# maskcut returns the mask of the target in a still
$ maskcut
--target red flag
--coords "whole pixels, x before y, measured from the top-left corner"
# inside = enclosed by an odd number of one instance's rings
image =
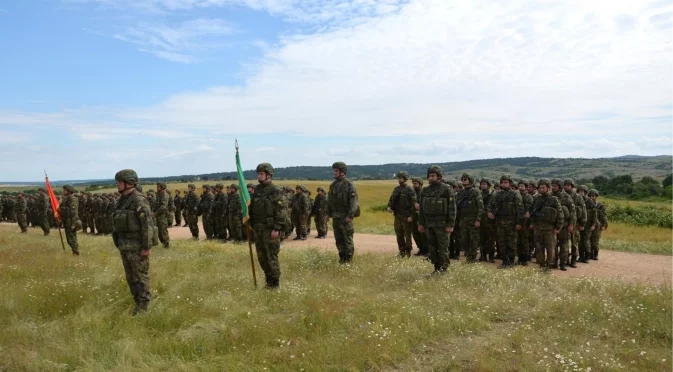
[[[49,181],[48,177],[45,171],[45,181],[51,204],[54,215],[55,218],[60,220],[60,216],[58,212],[59,203],[57,198],[54,193]]]

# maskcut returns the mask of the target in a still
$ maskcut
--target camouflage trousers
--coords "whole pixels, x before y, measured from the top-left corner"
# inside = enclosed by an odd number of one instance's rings
[[[418,230],[418,217],[414,217],[412,224],[412,235],[417,247],[418,247],[419,253],[424,254],[428,254],[429,252],[428,248],[427,235],[426,233],[420,233]]]
[[[332,220],[332,225],[340,260],[340,262],[350,262],[354,254],[354,242],[353,238],[354,230],[353,222],[347,222],[345,217],[334,217]]]
[[[80,216],[82,224],[82,229],[83,233],[87,233],[88,227],[88,219],[86,214],[82,213]]]
[[[17,213],[16,216],[16,218],[18,225],[20,228],[22,232],[26,232],[28,227],[27,215],[24,213]]]
[[[120,252],[123,265],[128,286],[133,297],[137,308],[146,310],[149,304],[151,297],[149,278],[149,269],[150,265],[148,256],[142,256],[140,250],[124,250]]]
[[[556,244],[553,228],[552,226],[546,226],[540,227],[536,226],[535,229],[539,242],[540,246],[537,252],[536,259],[538,264],[542,267],[547,267],[551,266],[554,262],[555,257],[555,242]]]
[[[580,260],[588,259],[591,255],[591,240],[594,232],[590,230],[590,226],[586,225],[584,229],[580,234],[581,235],[579,247],[579,254]]]
[[[279,280],[281,273],[278,257],[280,246],[280,239],[272,239],[271,236],[272,229],[254,229],[254,239],[256,251],[259,263],[265,274],[267,284],[272,280]]]
[[[79,253],[79,248],[78,244],[77,233],[74,229],[69,226],[73,226],[70,222],[64,221],[64,230],[66,238],[66,240],[71,249],[73,253]]]
[[[462,242],[460,222],[455,225],[453,232],[449,234],[449,258],[459,259],[461,248],[461,240]]]
[[[305,215],[296,213],[297,212],[292,212],[291,217],[291,221],[296,230],[296,233],[297,237],[305,237],[307,234],[306,219],[307,219]]]
[[[590,245],[591,247],[591,253],[589,257],[592,258],[597,259],[598,257],[600,242],[600,240],[602,232],[598,227],[593,233],[591,237]]]
[[[412,249],[412,233],[413,223],[408,221],[408,217],[404,216],[395,215],[394,220],[394,229],[396,236],[399,253],[400,256],[405,256],[410,257]]]
[[[500,219],[496,221],[497,229],[497,242],[500,252],[500,257],[505,265],[510,265],[514,264],[515,255],[517,244],[517,232],[515,228],[516,223],[511,220]]]
[[[310,214],[306,214],[305,216],[305,220],[307,235],[309,235],[311,230],[311,219]]]
[[[45,215],[40,215],[37,217],[38,223],[38,227],[39,225],[45,234],[50,234],[50,225],[47,214],[43,214]]]
[[[230,238],[236,241],[242,241],[242,221],[240,215],[234,215],[230,214],[228,217],[228,222],[230,234]]]
[[[228,224],[226,220],[227,217],[224,215],[215,215],[214,220],[214,237],[218,239],[223,239],[223,240],[227,239],[227,232],[226,227]]]
[[[176,211],[174,213],[174,220],[176,224],[177,225],[181,225],[182,221],[182,213],[183,213],[181,209],[176,209]]]
[[[528,262],[530,259],[530,253],[529,236],[532,232],[527,228],[528,223],[524,223],[523,227],[517,233],[517,252],[518,258],[520,262]]]
[[[472,262],[476,261],[477,250],[479,245],[480,232],[480,228],[475,228],[476,218],[462,218],[459,223],[460,233],[459,235],[461,239],[460,245],[465,252],[465,255],[467,262]]]
[[[435,270],[446,270],[450,264],[449,253],[449,233],[446,232],[444,227],[426,227],[425,231],[427,235],[429,250],[429,259],[434,264]]]
[[[169,211],[167,217],[167,224],[168,226],[172,226],[174,221],[174,211]]]
[[[328,231],[328,226],[326,221],[325,220],[325,216],[322,214],[318,214],[314,216],[314,221],[318,235],[319,236],[326,236]]]
[[[89,213],[87,217],[88,219],[88,223],[87,223],[90,229],[91,234],[92,233],[96,233],[96,229],[97,227],[95,223],[95,216],[93,213]]]
[[[492,258],[494,254],[497,230],[494,220],[487,219],[481,222],[480,231],[480,252],[482,257],[485,258],[488,254]]]
[[[156,216],[156,226],[158,230],[159,241],[164,245],[164,249],[169,247],[170,239],[168,231],[168,221],[166,216]]]
[[[183,219],[185,223],[185,225],[188,225],[188,212],[184,209],[183,208],[182,215]]]
[[[554,263],[559,263],[563,267],[567,264],[568,260],[569,251],[570,245],[570,237],[571,235],[568,231],[567,226],[563,225],[565,226],[560,230],[558,235],[555,236],[555,240]]]
[[[197,215],[192,213],[187,213],[185,221],[188,225],[193,238],[198,238],[199,236],[198,217]]]
[[[203,213],[201,217],[204,233],[206,237],[206,239],[212,239],[214,236],[214,223],[213,218],[214,216],[210,213]]]
[[[581,239],[581,233],[579,229],[579,225],[576,224],[574,227],[574,231],[573,232],[570,236],[571,240],[570,255],[573,258],[577,259],[579,254],[579,247]]]

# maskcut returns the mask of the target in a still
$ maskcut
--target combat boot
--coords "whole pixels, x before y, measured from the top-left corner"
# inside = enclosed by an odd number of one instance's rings
[[[574,255],[571,259],[569,267],[573,268],[577,268],[576,263],[577,257],[575,256]]]
[[[565,264],[561,264],[560,266],[560,270],[563,271],[567,271],[566,265]]]

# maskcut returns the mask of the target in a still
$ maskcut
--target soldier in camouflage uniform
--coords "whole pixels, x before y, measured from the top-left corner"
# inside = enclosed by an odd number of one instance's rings
[[[394,188],[387,204],[387,211],[394,214],[394,228],[396,236],[399,253],[399,257],[410,257],[412,249],[412,237],[413,219],[416,212],[415,206],[417,202],[416,193],[412,187],[407,184],[410,175],[405,171],[399,171],[396,176],[398,181],[398,186]]]
[[[496,192],[491,199],[487,208],[488,218],[495,220],[497,231],[497,239],[502,261],[500,268],[506,268],[514,265],[514,260],[517,244],[517,232],[522,229],[524,218],[523,204],[521,196],[517,191],[513,191],[510,187],[511,177],[507,175],[503,175],[500,180],[501,191]]]
[[[418,227],[420,204],[419,204],[423,183],[422,178],[418,177],[412,177],[412,186],[416,195],[416,201],[414,205],[414,212],[412,216],[412,235],[415,243],[418,248],[418,252],[413,255],[416,256],[423,256],[427,257],[429,255],[429,251],[427,239],[427,234],[418,232]]]
[[[252,228],[254,233],[256,251],[259,263],[265,274],[266,288],[278,288],[281,272],[278,257],[280,246],[280,237],[286,229],[287,219],[283,190],[271,182],[275,171],[270,163],[261,163],[256,168],[259,185],[255,188],[255,192],[251,196],[250,205],[249,224]]]
[[[591,253],[589,258],[593,260],[598,260],[599,247],[600,243],[601,233],[603,230],[607,229],[608,225],[608,221],[605,206],[601,203],[596,201],[599,196],[599,192],[595,189],[591,189],[588,193],[590,199],[596,204],[597,222],[597,227],[592,234],[590,243],[591,249]]]
[[[214,189],[215,191],[213,202],[213,210],[212,214],[214,229],[214,237],[217,239],[221,239],[226,240],[226,231],[224,227],[224,219],[226,215],[224,211],[225,205],[225,196],[223,191],[224,187],[221,183],[216,184]]]
[[[517,232],[517,244],[518,264],[520,265],[527,266],[530,260],[531,255],[530,254],[529,235],[532,233],[529,227],[529,218],[527,214],[525,214],[522,229]],[[532,196],[528,194],[526,187],[526,180],[520,180],[517,185],[520,196],[521,194],[524,211],[529,211],[531,206],[532,206],[533,200]]]
[[[560,203],[564,218],[563,225],[556,238],[554,262],[552,268],[560,268],[560,270],[565,271],[568,260],[568,256],[570,244],[570,236],[574,230],[574,226],[576,222],[576,214],[575,205],[572,197],[563,191],[563,180],[554,178],[551,183],[553,196],[557,197]]]
[[[304,192],[305,188],[301,185],[297,185],[295,189],[295,194],[292,200],[292,211],[291,215],[292,223],[296,230],[296,237],[292,240],[307,240],[307,230],[306,223],[307,215],[310,214],[310,205],[308,197]]]
[[[483,218],[480,225],[480,254],[479,261],[495,263],[494,257],[496,234],[496,225],[494,220],[487,218]],[[486,209],[490,202],[494,193],[490,190],[491,186],[491,181],[487,178],[482,178],[480,181],[480,186],[484,209],[483,213],[486,214]]]
[[[130,169],[125,169],[118,172],[115,176],[118,191],[121,195],[113,215],[113,232],[112,236],[115,246],[119,249],[128,285],[135,303],[132,315],[147,311],[151,298],[149,282],[149,258],[152,246],[158,244],[157,231],[149,203],[144,195],[135,189],[138,182],[138,176],[136,172]]]
[[[551,267],[554,261],[555,239],[562,227],[564,222],[563,212],[559,200],[550,193],[551,184],[548,179],[541,179],[538,183],[538,189],[540,196],[535,199],[529,214],[531,218],[531,224],[538,234],[540,245],[536,260],[542,269],[547,270]]]
[[[50,231],[50,225],[48,221],[48,211],[50,204],[49,198],[46,193],[46,192],[41,186],[38,190],[38,196],[36,202],[36,219],[39,225],[42,229],[45,236],[49,235]]]
[[[325,239],[327,234],[328,228],[327,224],[325,221],[327,206],[327,201],[325,191],[323,187],[317,187],[317,194],[313,204],[311,214],[314,218],[314,220],[318,234],[315,238],[321,239]]]
[[[443,172],[441,167],[434,165],[427,169],[428,186],[422,189],[419,202],[420,206],[418,227],[418,231],[427,235],[429,250],[429,258],[434,266],[434,270],[432,274],[440,274],[446,271],[450,264],[449,255],[449,235],[453,232],[457,213],[453,190],[449,186],[442,182]]]
[[[312,210],[313,206],[313,198],[311,197],[312,193],[309,189],[302,185],[304,194],[307,196],[309,206],[308,213],[305,214],[306,222],[305,221],[306,227],[306,235],[310,235],[311,229],[311,220],[310,211]]]
[[[77,232],[81,227],[82,224],[78,216],[79,208],[79,200],[75,196],[75,188],[71,185],[65,185],[63,188],[63,198],[59,206],[58,210],[66,237],[67,242],[71,249],[73,255],[78,256],[80,255],[77,237]]]
[[[184,211],[186,215],[185,221],[189,228],[194,240],[198,240],[199,236],[198,220],[199,212],[199,199],[195,191],[195,184],[188,184],[188,192],[184,199]]]
[[[477,251],[479,244],[479,237],[481,222],[484,212],[482,193],[474,187],[474,178],[470,175],[466,173],[461,176],[461,181],[463,188],[456,196],[457,217],[461,240],[460,245],[465,251],[465,256],[468,263],[476,262]]]
[[[164,248],[169,248],[170,244],[170,239],[168,231],[168,215],[171,214],[168,209],[168,201],[171,197],[167,192],[167,185],[163,182],[156,182],[156,196],[153,204],[151,208],[158,232],[159,241],[163,244]]]
[[[457,261],[460,259],[461,241],[459,218],[456,218],[453,231],[449,235],[449,258]],[[462,189],[462,183],[460,189],[457,185],[461,182],[456,183],[455,181],[451,180],[442,180],[443,183],[449,186],[453,190],[454,200]]]
[[[199,206],[201,214],[201,220],[206,238],[208,241],[214,237],[214,224],[212,212],[214,197],[210,190],[211,190],[211,186],[207,184],[202,185],[203,192],[200,201]]]
[[[183,203],[183,199],[180,194],[180,190],[175,190],[175,195],[173,198],[173,203],[175,207],[174,216],[175,226],[176,226],[180,227],[182,223]]]
[[[535,233],[534,229],[530,228],[530,217],[528,220],[528,226],[523,227],[529,229],[529,246],[530,256],[529,260],[536,256],[537,249],[538,243],[537,245],[538,240]],[[527,190],[533,201],[539,196],[537,189],[537,181],[527,180]],[[526,210],[527,213],[530,210]]]
[[[87,209],[87,216],[88,220],[87,223],[90,229],[90,234],[96,234],[97,230],[97,226],[95,224],[95,213],[96,215],[95,207],[96,201],[98,197],[98,194],[94,194],[88,198],[86,207]]]
[[[82,231],[85,235],[86,234],[88,230],[88,222],[86,212],[86,206],[88,197],[86,193],[82,191],[79,195],[78,202],[78,216],[81,221],[82,225]]]
[[[168,210],[167,219],[168,225],[167,223],[167,228],[173,228],[175,210],[176,210],[174,199],[170,190],[166,189],[166,193],[168,198]]]
[[[581,232],[580,244],[579,247],[579,258],[578,262],[589,263],[588,260],[591,254],[591,248],[590,244],[592,236],[598,224],[596,202],[587,196],[588,190],[587,186],[581,184],[577,189],[579,194],[584,200],[586,208],[586,216],[587,216],[584,228]]]
[[[230,190],[228,208],[228,221],[231,238],[234,242],[238,243],[242,241],[242,209],[241,200],[239,194],[239,187],[235,184],[230,184]]]
[[[357,190],[353,182],[346,177],[347,171],[347,165],[343,162],[336,162],[332,164],[334,180],[329,187],[327,203],[327,212],[326,223],[331,218],[333,221],[332,225],[339,256],[339,263],[346,264],[350,263],[354,255],[354,245],[353,236],[354,232],[353,219],[359,216],[359,200]]]
[[[21,233],[27,233],[28,222],[27,219],[27,201],[25,197],[23,192],[18,192],[16,203],[14,207],[15,218],[21,230]]]
[[[569,266],[572,268],[577,268],[576,264],[579,253],[579,247],[581,239],[581,233],[585,226],[587,217],[585,201],[574,189],[574,181],[570,178],[566,178],[564,181],[564,191],[569,195],[570,195],[575,205],[576,218],[576,222],[571,235],[571,245],[570,262]]]

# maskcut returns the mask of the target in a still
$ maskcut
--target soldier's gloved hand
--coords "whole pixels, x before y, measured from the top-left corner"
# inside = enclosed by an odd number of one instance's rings
[[[579,226],[579,231],[584,231],[585,227],[584,229],[584,226]]]
[[[151,250],[142,250],[141,252],[141,256],[146,257],[150,256],[151,252]]]
[[[591,226],[591,227],[590,231],[594,231],[595,230],[595,226]]]

